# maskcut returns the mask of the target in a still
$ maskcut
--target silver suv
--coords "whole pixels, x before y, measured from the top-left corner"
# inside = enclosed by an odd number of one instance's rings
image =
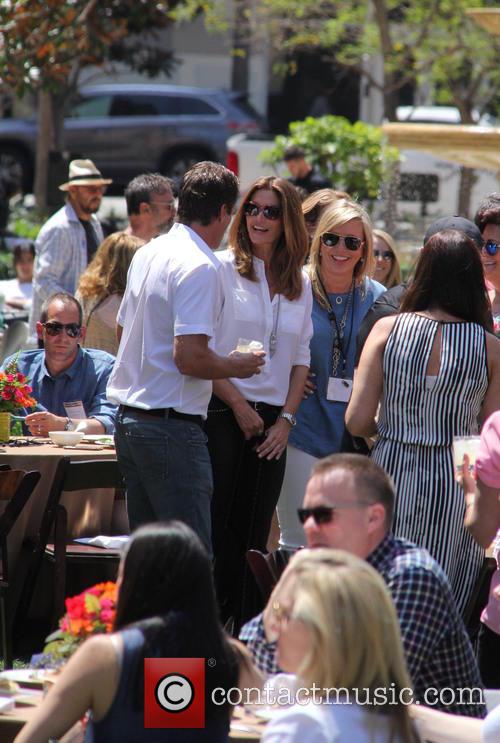
[[[139,173],[157,171],[177,179],[195,162],[206,159],[224,162],[226,157],[226,140],[232,134],[239,132],[255,133],[261,130],[259,119],[241,94],[223,90],[158,84],[108,84],[81,88],[77,98],[70,107],[64,122],[65,154],[68,159],[83,157],[92,159],[106,177],[113,177],[115,189],[124,186]],[[0,120],[0,171],[6,169],[21,180],[24,191],[30,191],[33,184],[37,124],[35,119],[11,119]]]

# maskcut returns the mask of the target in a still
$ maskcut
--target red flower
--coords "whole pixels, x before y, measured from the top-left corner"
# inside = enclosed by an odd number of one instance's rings
[[[1,394],[3,399],[6,400],[10,400],[12,396],[9,390],[5,389],[4,389]]]

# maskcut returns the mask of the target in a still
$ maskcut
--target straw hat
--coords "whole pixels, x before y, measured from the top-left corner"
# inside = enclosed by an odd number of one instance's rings
[[[68,191],[69,186],[73,185],[77,186],[100,185],[107,185],[112,183],[112,179],[105,179],[95,165],[90,159],[78,159],[70,162],[69,167],[69,174],[68,181],[60,185],[59,189],[63,191]]]

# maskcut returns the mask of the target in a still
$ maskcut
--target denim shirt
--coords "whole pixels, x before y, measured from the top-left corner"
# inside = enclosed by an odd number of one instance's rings
[[[94,418],[102,423],[107,434],[114,431],[116,407],[106,399],[106,385],[114,363],[114,356],[100,350],[79,349],[76,359],[68,369],[56,376],[51,375],[45,364],[45,351],[41,349],[22,352],[17,359],[17,370],[26,376],[32,389],[32,396],[37,402],[36,410],[46,410],[58,416],[67,416],[63,403],[82,401],[87,418]],[[17,355],[12,355],[3,362],[1,370],[5,371],[6,367],[15,359]],[[26,410],[24,414],[28,414],[34,410]]]

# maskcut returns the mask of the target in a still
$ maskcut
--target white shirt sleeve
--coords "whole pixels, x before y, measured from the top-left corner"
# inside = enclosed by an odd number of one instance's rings
[[[202,334],[210,338],[214,335],[215,327],[220,308],[220,288],[216,270],[212,265],[202,264],[182,277],[174,286],[173,314],[174,320],[174,336]]]
[[[482,738],[483,743],[498,743],[500,740],[500,706],[497,706],[489,713],[483,723]]]
[[[317,707],[294,705],[291,709],[285,710],[270,721],[265,730],[262,739],[262,743],[334,743],[339,738],[339,731],[335,724],[330,716],[321,714],[321,708]]]
[[[311,283],[308,277],[304,276],[303,280],[304,284],[305,300],[305,310],[304,317],[300,339],[294,361],[294,365],[299,365],[310,366],[310,341],[313,334],[312,311],[313,299]]]

